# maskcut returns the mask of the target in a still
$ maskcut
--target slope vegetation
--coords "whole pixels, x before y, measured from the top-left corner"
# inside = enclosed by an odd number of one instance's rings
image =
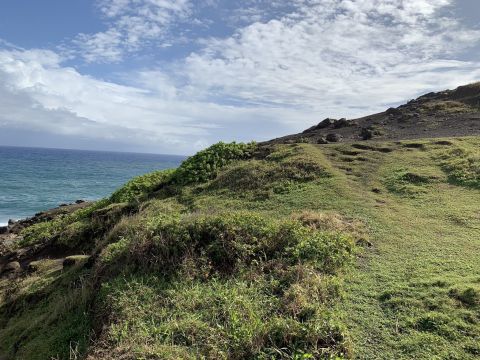
[[[328,145],[300,144],[269,145],[217,144],[187,160],[178,170],[156,172],[132,180],[107,199],[26,227],[2,257],[0,325],[0,353],[8,359],[133,359],[246,358],[271,359],[345,358],[386,359],[474,359],[480,355],[480,266],[477,255],[480,249],[480,178],[478,137],[382,143],[366,142]],[[11,269],[13,261],[18,261],[20,268]]]
[[[103,200],[54,209],[8,227],[0,236],[0,359],[429,359],[475,359],[480,357],[480,137],[432,137],[410,140],[363,140],[345,135],[344,142],[317,144],[324,128],[310,130],[305,134],[261,144],[218,143],[186,160],[179,168],[138,176]],[[427,95],[408,105],[470,116],[478,106],[476,84],[453,91]],[[330,127],[351,128],[337,123],[328,121]]]

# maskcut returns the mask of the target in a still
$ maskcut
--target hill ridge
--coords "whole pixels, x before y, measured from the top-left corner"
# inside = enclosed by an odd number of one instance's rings
[[[328,118],[298,134],[289,135],[268,141],[267,143],[286,143],[303,142],[323,144],[338,142],[349,142],[361,140],[396,140],[422,138],[469,136],[480,134],[480,82],[460,86],[456,89],[428,93],[395,108],[390,108],[383,112],[348,120],[344,118],[340,119],[334,119]]]

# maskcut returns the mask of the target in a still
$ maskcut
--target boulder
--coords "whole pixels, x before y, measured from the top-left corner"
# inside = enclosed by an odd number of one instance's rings
[[[362,247],[368,247],[368,248],[373,246],[373,244],[368,240],[364,238],[363,238],[356,240],[356,245]]]
[[[74,265],[80,265],[85,266],[87,263],[89,267],[94,265],[91,261],[93,261],[91,256],[87,255],[73,255],[65,258],[62,263],[64,268],[70,267]]]
[[[21,270],[21,266],[19,262],[15,261],[7,263],[4,267],[3,266],[2,273],[4,273],[17,272],[17,271]]]
[[[328,144],[328,142],[326,138],[322,136],[323,137],[321,137],[317,140],[317,144]]]
[[[364,140],[368,140],[372,138],[374,135],[374,133],[372,129],[368,127],[366,128],[362,128],[360,133],[360,137]]]
[[[363,140],[368,140],[376,136],[380,136],[384,134],[384,133],[381,127],[377,127],[376,125],[371,125],[367,127],[361,129],[360,136]]]
[[[392,107],[388,109],[387,108],[386,114],[390,116],[390,115],[395,116],[401,115],[401,110],[397,108],[392,108]]]
[[[85,200],[77,200],[76,199],[75,204],[80,204],[85,203]]]
[[[9,230],[7,226],[1,226],[0,229],[0,235],[8,233],[8,229]]]
[[[330,126],[336,122],[338,120],[327,118],[326,118],[316,125],[313,126],[303,131],[303,133],[306,133],[326,128]]]
[[[346,118],[342,118],[333,122],[333,128],[337,129],[349,126],[350,125],[348,120]]]
[[[329,133],[331,134],[327,134],[326,139],[329,142],[338,142],[342,141],[343,138],[344,137],[339,134],[335,133]]]
[[[68,258],[65,258],[63,262],[63,266],[64,268],[74,266],[76,262],[75,258],[70,257],[66,257]]]
[[[316,126],[317,129],[321,129],[326,128],[330,126],[336,122],[336,119],[327,118],[323,120]]]
[[[28,265],[27,270],[30,272],[34,272],[38,271],[38,266],[37,262],[32,262]]]

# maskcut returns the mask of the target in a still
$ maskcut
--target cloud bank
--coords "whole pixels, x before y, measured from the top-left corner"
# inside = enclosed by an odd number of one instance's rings
[[[82,136],[97,140],[125,142],[154,152],[189,153],[218,140],[261,140],[302,129],[326,116],[355,117],[378,111],[424,92],[452,87],[480,79],[480,63],[463,59],[480,45],[480,30],[466,26],[447,10],[456,4],[453,0],[344,0],[246,1],[239,7],[229,8],[223,37],[195,29],[212,27],[216,16],[226,9],[222,1],[191,2],[187,0],[101,0],[97,6],[106,23],[105,31],[92,34],[80,33],[72,42],[69,51],[14,48],[5,45],[0,55],[0,127],[33,129],[52,133]],[[114,80],[106,81],[78,70],[79,66],[67,66],[74,56],[78,63],[110,63],[127,62],[136,53],[160,51],[158,61],[111,76]],[[178,43],[192,45],[186,55],[162,58],[161,49]]]

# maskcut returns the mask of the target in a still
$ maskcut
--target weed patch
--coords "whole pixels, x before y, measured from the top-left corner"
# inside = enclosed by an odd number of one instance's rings
[[[103,308],[109,319],[110,326],[102,336],[114,350],[110,358],[123,351],[136,356],[147,353],[160,358],[176,353],[186,358],[285,358],[294,359],[309,355],[314,358],[345,354],[349,350],[343,329],[325,309],[341,295],[338,275],[352,259],[355,243],[350,235],[340,231],[346,227],[322,226],[306,225],[295,218],[278,220],[253,212],[236,212],[205,215],[171,213],[167,212],[155,217],[131,219],[128,226],[113,229],[111,242],[100,255],[105,265],[122,264],[118,268],[122,274],[103,286]]]
[[[171,180],[174,170],[161,170],[133,178],[122,187],[114,192],[110,197],[110,201],[114,203],[118,203],[131,202],[135,200],[139,200],[158,188],[163,184],[167,184]]]
[[[384,183],[388,190],[392,192],[400,195],[413,196],[426,192],[425,186],[435,181],[435,179],[431,177],[418,174],[412,172],[405,169],[397,169],[392,172],[384,181]]]
[[[252,197],[257,198],[262,195],[268,197],[274,193],[278,194],[287,193],[302,184],[322,178],[331,176],[325,161],[314,153],[315,149],[312,145],[293,145],[289,146],[278,147],[263,160],[251,160],[242,162],[229,167],[224,171],[213,181],[209,185],[209,190],[216,190],[225,189],[242,197]]]
[[[480,188],[480,151],[476,148],[457,147],[441,152],[437,157],[440,161],[440,165],[445,172],[446,172],[451,183],[464,186],[476,188]]]
[[[246,159],[252,156],[256,147],[255,143],[244,144],[242,143],[232,143],[228,144],[220,142],[206,149],[199,152],[183,162],[173,175],[172,181],[177,184],[184,185],[194,183],[201,183],[215,178],[219,169],[228,164],[236,160]]]

